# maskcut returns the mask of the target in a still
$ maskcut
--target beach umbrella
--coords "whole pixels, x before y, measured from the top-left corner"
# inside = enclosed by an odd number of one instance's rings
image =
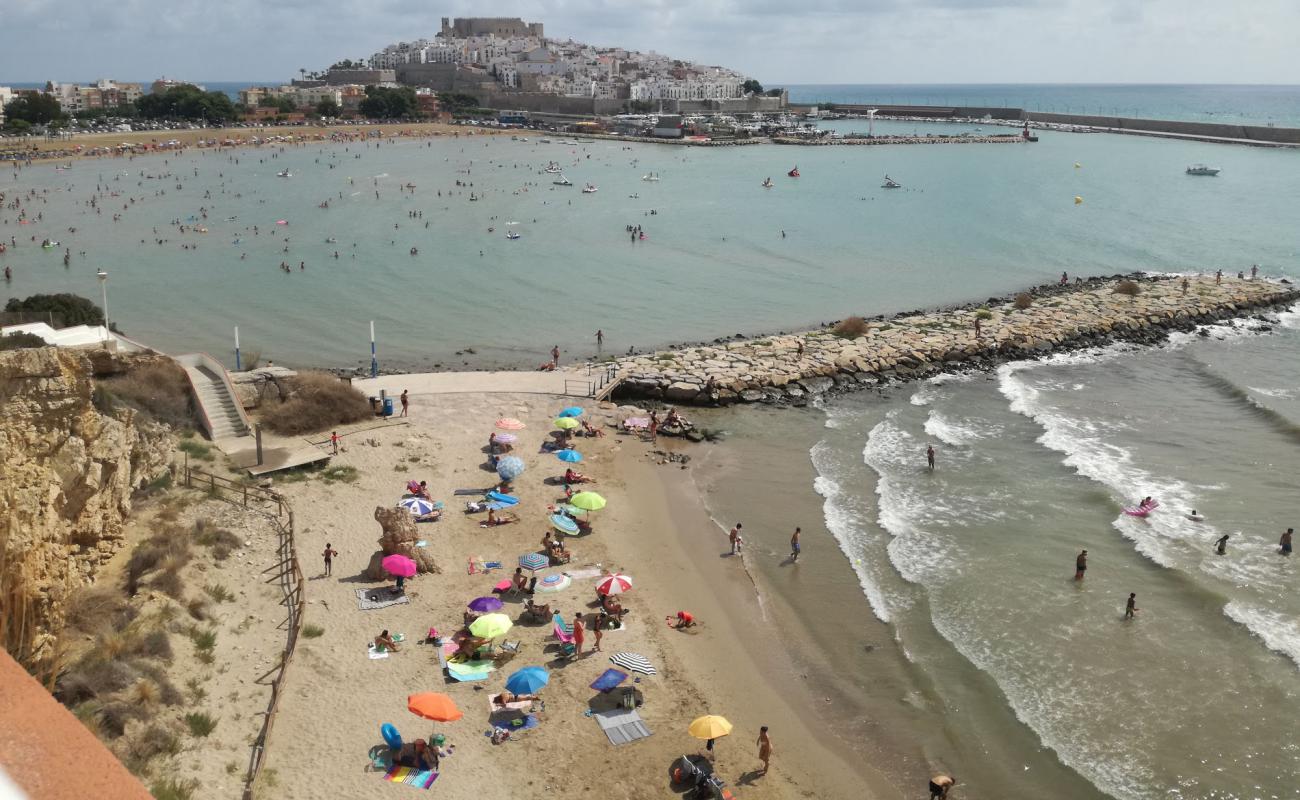
[[[499,613],[491,613],[480,617],[470,624],[469,631],[473,636],[483,639],[494,639],[504,635],[512,628],[513,624],[505,614]]]
[[[584,409],[580,407],[567,407],[561,411],[558,416],[562,418],[567,417],[578,417],[584,413]]]
[[[655,669],[651,664],[649,660],[637,653],[625,652],[620,652],[610,656],[610,662],[617,666],[621,667],[630,671],[652,676],[657,674]]]
[[[411,577],[415,575],[417,571],[417,565],[413,560],[406,556],[399,554],[392,554],[383,558],[381,562],[383,569],[392,575],[403,577]]]
[[[560,417],[554,421],[555,427],[564,430],[569,430],[574,429],[580,426],[579,422],[571,417]]]
[[[567,516],[560,514],[554,514],[549,517],[552,526],[562,533],[575,534],[579,533],[579,528],[575,520]]]
[[[545,555],[535,552],[530,552],[520,556],[518,560],[519,566],[529,570],[535,571],[549,566],[549,558]]]
[[[526,468],[524,462],[520,458],[513,456],[507,456],[498,460],[497,467],[497,474],[505,481],[509,481],[513,480],[523,473]]]
[[[707,740],[716,739],[729,734],[732,729],[732,724],[723,717],[715,715],[706,715],[696,719],[688,726],[688,733],[695,738]]]
[[[514,433],[503,432],[495,435],[495,442],[510,444],[517,441],[517,437]]]
[[[502,418],[497,420],[495,424],[496,428],[507,431],[516,431],[524,429],[526,426],[523,422],[515,418]]]
[[[597,493],[588,491],[578,493],[571,497],[569,503],[576,508],[586,511],[590,511],[602,509],[606,506],[606,502],[604,498]]]
[[[500,599],[495,597],[484,596],[473,599],[467,606],[468,609],[475,612],[482,613],[497,611],[503,608],[503,603]]]
[[[584,510],[570,504],[561,503],[555,506],[557,510],[571,516],[575,516]]]
[[[646,428],[649,424],[649,419],[645,417],[632,417],[624,420],[623,424],[625,428]]]
[[[408,710],[420,717],[434,721],[447,722],[461,719],[464,715],[457,707],[453,699],[446,694],[430,692],[408,695]]]
[[[405,508],[411,512],[414,516],[423,516],[432,513],[436,507],[433,502],[419,497],[404,497],[398,501],[397,505]]]
[[[545,576],[540,579],[535,587],[535,591],[548,593],[559,592],[566,588],[571,584],[572,580],[567,574],[560,573]]]
[[[515,694],[534,694],[549,683],[549,673],[545,668],[537,666],[531,666],[520,669],[507,678],[505,686],[508,691]]]
[[[599,594],[609,596],[607,595],[619,594],[630,590],[633,586],[632,580],[629,576],[619,573],[615,573],[601,579],[596,586],[596,590]]]
[[[565,462],[572,463],[582,462],[583,458],[582,456],[577,450],[567,449],[555,451],[556,457],[560,460]]]

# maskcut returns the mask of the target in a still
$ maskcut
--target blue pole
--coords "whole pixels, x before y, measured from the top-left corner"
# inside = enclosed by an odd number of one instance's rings
[[[377,361],[374,328],[374,322],[370,321],[370,338],[372,359],[371,362],[371,377],[376,378],[378,374],[378,365]]]

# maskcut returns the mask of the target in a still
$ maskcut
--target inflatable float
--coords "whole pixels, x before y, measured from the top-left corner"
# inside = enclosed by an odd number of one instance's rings
[[[1152,511],[1159,507],[1159,501],[1152,501],[1150,504],[1133,507],[1126,507],[1122,510],[1125,514],[1136,517],[1145,518]]]

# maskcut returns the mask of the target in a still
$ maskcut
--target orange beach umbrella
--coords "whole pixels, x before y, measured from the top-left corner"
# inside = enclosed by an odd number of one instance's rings
[[[463,718],[463,713],[457,707],[453,699],[446,694],[430,692],[408,695],[408,710],[420,717],[435,721],[446,722],[455,721]]]

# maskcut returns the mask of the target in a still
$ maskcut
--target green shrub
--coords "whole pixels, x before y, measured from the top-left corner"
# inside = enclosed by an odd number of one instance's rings
[[[200,651],[210,651],[214,649],[217,639],[217,633],[215,629],[201,630],[196,627],[190,630],[190,637],[196,649]]]
[[[234,601],[235,597],[227,588],[220,584],[210,584],[204,587],[204,591],[217,603]]]
[[[865,334],[869,328],[867,324],[861,317],[853,316],[840,321],[831,331],[836,336],[847,339],[855,339]]]
[[[359,477],[359,472],[355,467],[344,465],[334,465],[322,470],[320,477],[326,483],[345,482],[352,483],[357,481]]]
[[[36,294],[23,299],[10,298],[3,309],[7,312],[33,312],[33,319],[41,318],[41,312],[52,313],[59,317],[55,321],[65,327],[85,324],[93,326],[104,324],[103,310],[91,300],[74,294],[62,293],[58,294]]]
[[[311,624],[307,624],[302,628],[301,633],[303,637],[311,639],[320,637],[324,632],[324,628]]]
[[[349,384],[328,373],[320,372],[304,372],[288,381],[288,397],[282,402],[269,404],[262,409],[261,418],[264,425],[273,432],[286,435],[297,435],[327,430],[335,426],[356,422],[370,417],[372,412],[365,396]]]
[[[215,460],[215,456],[212,452],[212,447],[205,443],[196,439],[184,439],[178,445],[178,450],[189,455],[194,458],[201,460],[210,462]]]
[[[218,721],[205,712],[193,712],[186,714],[184,718],[192,735],[197,738],[207,737],[216,728]]]
[[[46,342],[40,337],[33,334],[19,332],[2,336],[0,336],[0,350],[11,350],[44,347],[47,346]]]
[[[975,313],[976,318],[980,320],[988,320],[993,318],[993,314],[988,308],[980,308]]]
[[[195,791],[198,787],[197,781],[191,779],[187,780],[181,780],[173,778],[169,778],[153,782],[148,789],[156,800],[192,800]]]

